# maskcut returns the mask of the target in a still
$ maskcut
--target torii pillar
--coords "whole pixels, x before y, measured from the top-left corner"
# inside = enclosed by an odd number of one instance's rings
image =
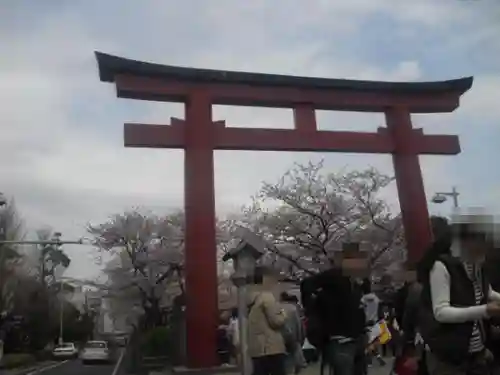
[[[392,154],[407,245],[409,262],[415,264],[431,241],[431,230],[418,155],[423,154],[455,155],[460,152],[458,137],[449,135],[425,135],[421,129],[413,129],[411,122],[411,113],[438,113],[454,111],[459,105],[460,96],[472,86],[472,77],[440,82],[399,83],[313,78],[174,67],[131,60],[96,52],[101,82],[115,82],[118,97],[123,98],[185,103],[185,119],[172,119],[171,125],[125,124],[125,147],[178,148],[185,150],[186,279],[187,299],[187,346],[189,367],[204,368],[217,365],[216,344],[216,332],[218,321],[214,186],[214,150],[294,151],[341,152]],[[211,108],[216,104],[262,107],[291,108],[294,112],[295,129],[252,129],[227,127],[224,121],[213,121]],[[315,110],[330,110],[372,112],[384,112],[387,127],[372,133],[318,131],[316,125]]]

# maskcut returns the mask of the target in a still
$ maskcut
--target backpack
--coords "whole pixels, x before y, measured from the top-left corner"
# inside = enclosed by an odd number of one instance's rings
[[[310,344],[318,349],[322,349],[327,339],[324,327],[323,320],[320,310],[320,305],[319,301],[324,298],[322,290],[317,290],[313,292],[306,287],[308,279],[304,279],[300,285],[301,293],[301,302],[304,309],[305,323],[305,336]]]
[[[281,334],[282,334],[285,345],[286,352],[290,354],[294,353],[298,344],[295,337],[294,336],[292,326],[291,328],[292,323],[291,319],[294,317],[290,317],[286,319],[285,323],[281,329]]]
[[[306,331],[306,336],[310,343],[318,348],[323,348],[328,341],[330,335],[343,335],[354,338],[364,333],[365,317],[364,310],[361,303],[361,290],[355,286],[350,277],[343,275],[341,270],[333,268],[305,279],[301,283],[300,287],[302,303],[307,320]]]
[[[404,314],[406,306],[406,303],[410,287],[410,283],[405,283],[401,288],[396,291],[394,302],[395,317],[400,325],[403,321]]]
[[[306,312],[306,319],[305,328],[306,337],[309,343],[316,348],[320,349],[324,346],[326,338],[324,333],[323,326],[321,318],[318,314],[312,312],[308,314]]]

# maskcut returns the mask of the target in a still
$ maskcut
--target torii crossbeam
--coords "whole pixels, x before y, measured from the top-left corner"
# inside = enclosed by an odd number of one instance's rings
[[[171,125],[125,124],[125,147],[176,148],[185,149],[186,268],[188,365],[197,368],[210,367],[217,364],[216,347],[216,330],[218,322],[214,186],[214,150],[297,151],[342,152],[392,154],[401,210],[410,262],[415,262],[432,240],[426,200],[418,155],[423,154],[455,155],[460,152],[458,136],[448,135],[425,135],[421,129],[412,129],[411,113],[437,113],[454,111],[459,105],[460,96],[472,86],[472,77],[441,82],[399,83],[313,78],[174,67],[131,60],[96,52],[101,82],[115,82],[118,97],[143,100],[185,103],[185,119],[172,119]],[[212,106],[217,104],[262,107],[292,108],[294,112],[295,130],[228,128],[224,121],[213,121]],[[373,133],[322,131],[317,130],[315,110],[382,112],[386,115],[386,126]]]

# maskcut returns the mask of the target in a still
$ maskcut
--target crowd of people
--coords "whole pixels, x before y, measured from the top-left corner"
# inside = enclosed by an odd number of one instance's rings
[[[387,355],[395,356],[393,375],[500,375],[500,296],[498,292],[500,277],[499,258],[492,233],[473,221],[449,225],[441,218],[432,221],[435,240],[419,264],[408,275],[406,282],[397,290],[388,282],[382,290],[374,291],[370,279],[358,280],[344,267],[334,267],[303,280],[300,286],[300,299],[283,292],[279,299],[272,293],[279,278],[271,268],[261,267],[256,268],[255,283],[260,286],[252,292],[248,301],[248,352],[252,360],[254,375],[282,375],[301,372],[310,361],[320,357],[322,374],[327,368],[332,375],[366,375],[374,360],[383,366]],[[232,357],[238,363],[239,344],[237,315],[234,311],[227,327],[228,362]],[[314,348],[309,354],[303,348]]]

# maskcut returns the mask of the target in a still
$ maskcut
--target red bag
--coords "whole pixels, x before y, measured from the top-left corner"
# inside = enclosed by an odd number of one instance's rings
[[[404,356],[398,356],[395,360],[393,368],[392,375],[417,375],[418,371],[418,361],[415,361],[413,357],[402,355]]]

